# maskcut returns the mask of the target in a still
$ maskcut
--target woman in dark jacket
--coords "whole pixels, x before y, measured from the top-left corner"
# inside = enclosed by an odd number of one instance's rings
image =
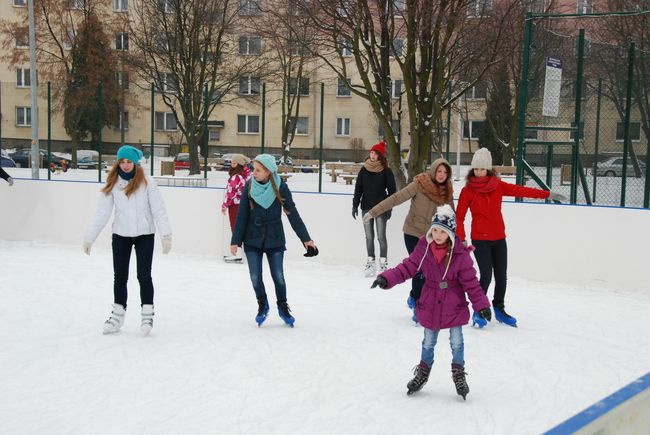
[[[369,156],[366,160],[357,177],[353,202],[352,216],[356,220],[359,205],[361,206],[362,216],[379,203],[394,193],[396,189],[394,176],[386,161],[386,145],[382,140],[371,148]],[[379,266],[380,272],[387,269],[387,253],[386,224],[391,215],[390,211],[370,219],[364,220],[367,253],[368,257],[364,272],[366,277],[374,276],[376,272],[375,257],[374,228],[376,224],[377,236],[380,248],[380,257]]]
[[[286,183],[282,182],[277,172],[277,166],[273,157],[267,154],[262,154],[257,156],[253,162],[253,176],[246,184],[242,193],[240,204],[230,246],[231,254],[235,255],[238,247],[243,243],[252,283],[258,302],[258,313],[255,319],[259,326],[265,321],[269,310],[269,305],[262,277],[262,256],[266,255],[275,289],[279,315],[287,325],[293,327],[295,320],[291,313],[287,302],[286,287],[283,269],[283,259],[286,248],[286,241],[281,218],[283,209],[293,229],[306,248],[316,248],[293,202],[291,193]]]

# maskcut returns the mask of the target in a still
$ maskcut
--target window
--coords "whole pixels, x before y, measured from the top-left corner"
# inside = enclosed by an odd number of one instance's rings
[[[591,0],[578,0],[577,3],[577,13],[580,14],[588,14],[593,12],[593,5]]]
[[[238,133],[243,134],[255,134],[259,133],[259,116],[255,115],[238,115]]]
[[[399,57],[403,56],[404,42],[405,41],[401,38],[394,38],[392,42],[392,49],[390,55],[392,57]]]
[[[220,139],[220,131],[218,130],[209,129],[209,140],[212,141],[219,141]]]
[[[485,121],[476,121],[464,121],[463,126],[463,139],[478,139],[481,132],[485,124]]]
[[[169,112],[155,112],[155,129],[158,130],[173,131],[177,130],[177,122],[175,117],[173,113]]]
[[[115,46],[116,50],[127,51],[129,48],[128,33],[116,33],[115,36]]]
[[[405,0],[392,0],[393,7],[394,9],[395,15],[402,15],[402,14],[405,10]]]
[[[118,110],[118,123],[116,127],[116,129],[120,130],[125,129],[123,130],[128,130],[129,126],[129,112],[127,111],[122,111]]]
[[[391,127],[394,134],[399,134],[400,128],[400,126],[399,119],[392,119],[391,122]],[[385,133],[382,125],[378,123],[378,135],[381,139],[385,137]]]
[[[240,76],[239,81],[239,95],[260,95],[260,78],[248,75],[244,76]]]
[[[219,90],[214,90],[211,96],[211,103],[215,103],[215,104],[220,102],[223,96],[223,93]]]
[[[351,118],[344,118],[339,117],[337,118],[336,131],[336,135],[339,136],[350,136],[351,124]]]
[[[579,135],[580,135],[579,139],[583,141],[585,137],[584,133],[584,129],[585,125],[583,120],[581,123],[580,121]],[[571,132],[570,135],[571,140],[575,140],[576,136],[575,132]],[[575,122],[571,122],[571,127],[573,127],[575,128],[576,126]]]
[[[477,82],[476,84],[466,90],[466,98],[472,100],[482,99],[486,99],[487,95],[487,84],[484,82]]]
[[[309,96],[309,77],[301,77],[300,80],[299,89],[298,88],[298,78],[290,78],[289,85],[289,95],[297,95],[298,89],[301,96]]]
[[[239,54],[246,55],[257,55],[261,54],[261,38],[252,36],[239,36]]]
[[[128,72],[123,71],[121,72],[116,72],[116,79],[118,86],[120,89],[125,90],[129,89],[129,76]]]
[[[167,35],[161,33],[154,35],[153,42],[153,50],[159,53],[165,52],[169,50],[169,42],[167,36]]]
[[[537,140],[538,138],[538,130],[535,130],[526,128],[524,134],[524,138],[526,139]]]
[[[173,9],[172,10],[172,5],[171,0],[157,0],[158,6],[159,11],[167,13],[171,13]]]
[[[31,107],[16,107],[16,126],[31,126]]]
[[[527,0],[526,5],[527,3],[527,11],[530,12],[537,13],[541,13],[545,12],[545,0]]]
[[[348,39],[343,39],[339,40],[339,48],[341,56],[347,57],[352,56],[352,42]]]
[[[492,0],[469,0],[467,8],[468,6],[467,17],[483,17],[487,16],[490,10],[491,10]]]
[[[640,141],[640,123],[631,121],[629,128],[629,136],[631,141]],[[624,142],[624,122],[617,122],[616,129],[616,142]]]
[[[293,132],[295,129],[295,133],[299,135],[308,135],[308,117],[291,117],[289,120],[289,132]]]
[[[392,98],[397,99],[401,98],[402,88],[402,80],[392,80],[391,83],[391,94]]]
[[[68,29],[66,34],[63,40],[63,48],[67,50],[68,50],[72,49],[76,35],[75,31],[71,29]]]
[[[350,97],[351,95],[351,91],[350,87],[351,83],[351,81],[348,77],[346,80],[339,78],[337,80],[337,96],[340,97]]]
[[[82,10],[84,7],[85,1],[83,0],[69,0],[69,8],[72,9]]]
[[[27,4],[27,0],[13,0],[13,5],[17,7],[26,7]]]
[[[21,68],[17,69],[17,76],[16,83],[17,87],[28,87],[31,85],[30,74],[30,69],[28,68]]]
[[[239,15],[256,15],[260,14],[260,0],[239,0]]]
[[[15,47],[18,48],[29,48],[29,44],[28,29],[26,28],[20,28],[16,30],[15,37]]]
[[[160,81],[158,89],[164,92],[171,93],[175,93],[178,89],[178,85],[173,74],[169,73],[162,73],[160,77]]]
[[[128,11],[128,0],[114,0],[114,11],[119,12],[123,12]]]

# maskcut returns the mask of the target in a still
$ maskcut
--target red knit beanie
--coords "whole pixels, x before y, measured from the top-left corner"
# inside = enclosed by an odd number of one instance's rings
[[[382,155],[382,156],[386,156],[386,145],[384,141],[381,141],[372,146],[372,147],[370,151],[374,151]]]

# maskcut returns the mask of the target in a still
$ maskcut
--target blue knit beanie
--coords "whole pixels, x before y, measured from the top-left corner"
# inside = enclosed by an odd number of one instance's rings
[[[433,237],[430,230],[434,227],[438,227],[444,231],[449,235],[452,245],[454,243],[456,232],[456,220],[455,213],[451,207],[447,204],[438,207],[436,212],[433,216],[430,229],[426,232],[426,238],[429,243],[433,242]]]
[[[278,168],[274,157],[268,154],[261,154],[257,156],[256,156],[254,160],[257,161],[273,174],[277,172]]]
[[[118,149],[117,156],[117,160],[119,161],[123,159],[127,159],[131,161],[135,164],[139,165],[139,162],[143,155],[142,151],[132,146],[128,145],[124,145]]]

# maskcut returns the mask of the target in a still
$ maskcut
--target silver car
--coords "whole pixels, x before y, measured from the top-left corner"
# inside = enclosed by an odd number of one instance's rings
[[[612,157],[602,162],[598,163],[595,172],[597,176],[616,177],[621,177],[623,174],[623,156]],[[627,165],[627,169],[626,173],[627,177],[632,177],[636,176],[631,158],[628,158]],[[639,165],[641,172],[641,177],[645,176],[645,164],[641,161],[639,161]]]

